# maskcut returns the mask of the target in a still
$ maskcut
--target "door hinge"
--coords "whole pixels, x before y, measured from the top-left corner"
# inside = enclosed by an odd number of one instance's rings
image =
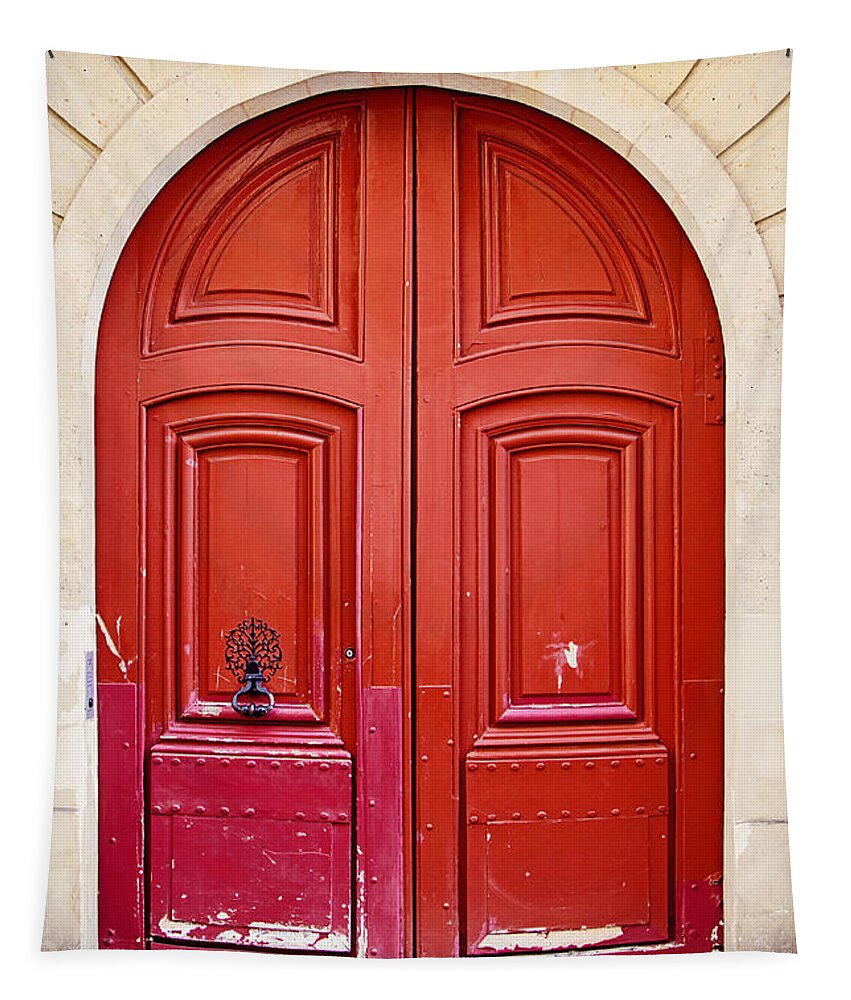
[[[725,363],[722,343],[717,331],[710,329],[704,337],[694,341],[695,394],[704,396],[704,420],[706,424],[723,424],[725,419]]]

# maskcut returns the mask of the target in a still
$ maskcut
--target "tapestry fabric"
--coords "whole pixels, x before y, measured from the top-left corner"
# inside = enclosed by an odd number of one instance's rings
[[[63,543],[58,768],[44,949],[208,949],[381,958],[794,949],[780,703],[778,545],[768,509],[777,502],[781,319],[791,52],[782,50],[742,56],[535,73],[314,73],[51,51],[46,58],[59,338]]]

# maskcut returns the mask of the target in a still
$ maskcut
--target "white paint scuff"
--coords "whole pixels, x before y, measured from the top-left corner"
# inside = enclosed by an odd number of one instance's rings
[[[214,941],[228,944],[265,946],[288,950],[318,950],[330,952],[347,952],[350,946],[348,933],[313,927],[272,927],[256,922],[244,928],[226,928],[215,935]],[[158,929],[166,937],[188,940],[210,940],[203,932],[211,930],[209,926],[186,921],[177,921],[165,916],[158,921]],[[232,915],[223,911],[216,916],[218,920],[231,919]]]
[[[163,916],[158,923],[159,929],[164,936],[183,938],[191,938],[193,934],[204,930],[204,925],[185,921],[177,921],[172,919],[167,916]]]
[[[366,957],[368,949],[368,926],[366,920],[366,884],[365,880],[366,874],[364,864],[362,847],[356,845],[356,870],[357,906],[359,931],[358,940],[358,957]]]
[[[215,940],[224,943],[272,947],[287,950],[314,950],[320,947],[322,951],[337,952],[345,952],[349,950],[349,936],[340,932],[308,927],[275,928],[260,924],[251,924],[243,931],[231,928],[222,931],[216,935]]]
[[[244,943],[251,945],[253,944],[292,950],[312,950],[318,947],[323,951],[336,952],[345,952],[349,950],[349,936],[341,932],[309,927],[275,928],[253,924],[248,927],[248,933]]]
[[[497,951],[540,950],[553,950],[582,947],[613,940],[623,935],[623,928],[614,924],[598,928],[588,928],[556,930],[540,928],[517,931],[501,931],[488,933],[478,945],[476,949]]]
[[[551,651],[546,658],[554,662],[554,669],[557,681],[557,692],[562,693],[565,666],[583,676],[579,664],[579,654],[582,648],[572,639],[565,644],[561,641],[559,632],[553,632],[554,641],[546,647]]]
[[[198,714],[204,716],[217,717],[221,715],[225,707],[224,705],[215,703],[198,701],[192,706]]]
[[[118,661],[118,666],[123,675],[127,677],[127,666],[116,644],[108,630],[100,614],[96,612],[95,615],[98,626],[111,653],[115,656]],[[120,637],[120,628],[121,616],[119,616],[117,623],[117,630]]]

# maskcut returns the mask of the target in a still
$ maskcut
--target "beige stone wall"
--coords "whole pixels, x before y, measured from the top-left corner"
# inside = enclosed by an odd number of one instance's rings
[[[47,73],[56,260],[62,528],[60,680],[53,848],[44,937],[44,948],[94,947],[96,940],[96,729],[85,717],[84,656],[94,646],[93,449],[94,359],[99,311],[123,241],[154,194],[196,151],[235,124],[270,109],[329,89],[418,83],[493,94],[537,106],[598,136],[627,158],[653,183],[677,215],[700,255],[715,294],[726,340],[728,422],[726,729],[727,767],[725,877],[725,939],[729,949],[794,950],[794,929],[789,879],[779,660],[778,528],[779,462],[780,306],[782,301],[786,146],[791,60],[784,50],[748,56],[591,70],[501,74],[332,74],[203,65],[61,52],[48,54]]]

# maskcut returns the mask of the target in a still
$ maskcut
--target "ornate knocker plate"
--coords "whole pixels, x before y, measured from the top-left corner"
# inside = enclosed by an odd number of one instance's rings
[[[235,711],[249,718],[263,717],[271,711],[275,703],[274,694],[264,686],[280,668],[282,655],[279,642],[280,634],[265,622],[252,616],[246,619],[225,635],[225,658],[227,668],[242,685],[234,695],[231,703]]]

